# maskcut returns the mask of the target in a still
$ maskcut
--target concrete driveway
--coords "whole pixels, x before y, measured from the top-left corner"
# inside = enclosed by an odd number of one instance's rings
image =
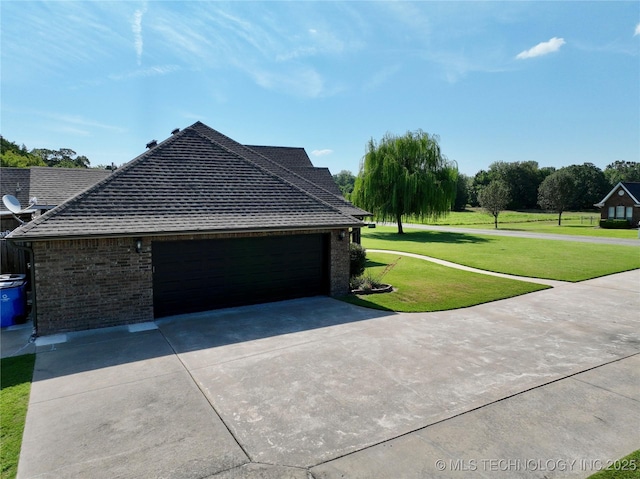
[[[231,309],[166,319],[142,325],[40,338],[18,477],[167,478],[330,478],[519,477],[585,477],[639,447],[640,422],[640,269],[580,283],[568,284],[519,297],[450,312],[399,314],[369,310],[321,297]]]

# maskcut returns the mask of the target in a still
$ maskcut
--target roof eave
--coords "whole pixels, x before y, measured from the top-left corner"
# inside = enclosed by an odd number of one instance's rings
[[[56,235],[44,236],[30,235],[26,234],[17,236],[7,235],[7,239],[19,242],[30,242],[60,240],[97,239],[98,238],[127,238],[157,236],[183,236],[209,234],[244,234],[278,232],[312,231],[331,230],[337,230],[351,228],[361,228],[366,226],[366,223],[359,221],[355,221],[350,223],[344,223],[321,225],[306,225],[283,227],[261,227],[245,228],[211,229],[171,230],[154,231],[152,232],[147,231],[112,233],[80,234]]]

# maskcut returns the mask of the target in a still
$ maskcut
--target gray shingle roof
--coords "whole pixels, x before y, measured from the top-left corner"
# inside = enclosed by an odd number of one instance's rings
[[[68,199],[109,176],[112,172],[108,170],[96,169],[74,168],[63,168],[31,167],[30,196],[38,198],[38,204],[47,205],[56,205],[60,204]]]
[[[17,197],[23,207],[28,205],[31,198],[36,197],[38,205],[54,206],[60,204],[70,198],[110,175],[111,171],[96,169],[73,168],[31,167],[27,168],[2,168],[0,172],[0,187],[2,195],[9,194]]]
[[[296,168],[294,171],[308,180],[330,192],[340,198],[343,198],[342,192],[334,180],[328,168],[316,167],[310,168]]]
[[[249,148],[275,161],[284,167],[290,169],[304,167],[314,167],[304,148],[296,147],[282,147],[266,146],[244,145]]]
[[[267,170],[306,191],[310,194],[324,201],[337,208],[344,213],[353,216],[366,216],[370,214],[362,209],[356,207],[342,197],[338,196],[315,184],[295,172],[284,167],[267,157],[246,146],[240,144],[200,122],[196,122],[192,127],[213,141],[230,150],[248,159]]]
[[[622,184],[633,197],[636,202],[640,202],[640,182],[622,182]]]
[[[292,175],[296,182],[307,181],[281,167],[275,168],[275,163],[198,122],[169,138],[117,170],[107,178],[42,216],[15,230],[10,237],[18,239],[41,239],[58,237],[105,236],[279,229],[283,230],[312,228],[361,226],[360,222],[340,208],[309,192],[312,187],[302,188],[287,177]],[[327,196],[336,197],[318,187]],[[275,174],[279,168],[284,175]]]
[[[9,195],[15,196],[25,208],[29,202],[29,193],[30,169],[24,168],[1,167],[0,170],[0,196]],[[5,208],[2,205],[0,208]]]
[[[245,145],[249,148],[276,162],[280,165],[296,173],[315,184],[342,198],[342,193],[336,184],[328,168],[314,167],[304,148],[261,146],[257,146]]]

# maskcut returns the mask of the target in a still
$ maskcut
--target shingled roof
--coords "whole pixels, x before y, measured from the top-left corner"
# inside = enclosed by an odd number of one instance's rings
[[[240,144],[207,126],[200,122],[198,122],[191,126],[208,138],[233,152],[246,158],[252,161],[266,170],[284,179],[316,197],[337,208],[344,213],[353,216],[366,216],[371,214],[356,207],[342,197],[334,194],[319,186],[291,170],[287,169],[278,163],[248,147]]]
[[[37,167],[21,168],[3,167],[0,172],[0,189],[1,195],[14,195],[25,208],[33,197],[37,198],[37,204],[42,206],[51,207],[58,205],[110,175],[111,171],[98,169]]]
[[[44,239],[70,237],[111,236],[128,236],[149,234],[278,230],[357,227],[363,224],[348,212],[360,210],[276,163],[201,123],[197,122],[172,136],[117,170],[105,179],[56,208],[13,231],[10,237],[17,239]]]
[[[342,198],[342,193],[334,180],[328,168],[314,167],[304,148],[263,146],[258,146],[246,145],[247,147],[272,160],[282,166],[296,173],[306,179],[332,193]]]
[[[307,167],[314,167],[304,148],[296,147],[259,146],[251,145],[244,145],[253,150],[254,151],[275,161],[284,167],[292,170],[296,168]]]

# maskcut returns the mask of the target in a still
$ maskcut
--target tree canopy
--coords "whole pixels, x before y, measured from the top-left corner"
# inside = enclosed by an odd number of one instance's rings
[[[27,168],[33,166],[66,167],[67,168],[88,168],[90,164],[90,160],[85,156],[79,155],[73,150],[69,148],[62,148],[58,150],[54,150],[38,148],[29,150],[24,145],[20,146],[0,136],[0,165],[3,167],[10,167]]]
[[[20,146],[13,142],[7,140],[3,137],[0,137],[0,166],[5,167],[27,168],[31,166],[46,166],[46,164],[38,157],[30,153],[24,145]]]
[[[613,185],[609,185],[603,172],[592,163],[585,163],[582,165],[571,165],[558,171],[563,171],[572,178],[571,194],[568,194],[568,202],[565,206],[567,210],[579,210],[592,209],[594,204],[600,201],[610,190]],[[568,183],[565,187],[569,187]],[[555,208],[550,208],[556,210]]]
[[[469,201],[468,185],[471,178],[463,174],[459,174],[456,186],[456,195],[453,207],[453,211],[464,211]]]
[[[406,215],[415,215],[421,218],[437,218],[449,212],[455,199],[458,173],[456,164],[448,160],[441,152],[438,137],[419,130],[414,132],[408,131],[404,136],[397,136],[387,133],[378,144],[373,139],[369,140],[367,151],[355,184],[351,199],[356,205],[373,213],[375,217],[383,221],[392,220],[397,222],[399,235],[403,233],[402,217]]]
[[[608,165],[604,170],[604,174],[610,185],[613,186],[620,182],[640,182],[640,162],[622,161],[618,160]]]
[[[498,219],[499,213],[507,208],[507,206],[511,200],[511,195],[509,186],[504,180],[493,180],[479,191],[478,197],[481,207],[494,217],[494,226],[496,230],[498,227]]]
[[[568,210],[575,196],[576,186],[572,172],[566,167],[555,172],[546,178],[541,184],[539,189],[538,198],[539,203],[542,208],[553,210],[558,213],[558,224],[560,227],[562,212]]]
[[[78,156],[74,150],[67,148],[62,148],[58,150],[42,149],[32,149],[31,154],[39,157],[48,166],[55,167],[78,168],[85,168],[89,167],[90,161],[85,155]]]
[[[338,186],[342,193],[344,197],[348,200],[353,190],[355,182],[355,177],[350,171],[346,170],[341,170],[337,175],[333,175],[333,179]]]

